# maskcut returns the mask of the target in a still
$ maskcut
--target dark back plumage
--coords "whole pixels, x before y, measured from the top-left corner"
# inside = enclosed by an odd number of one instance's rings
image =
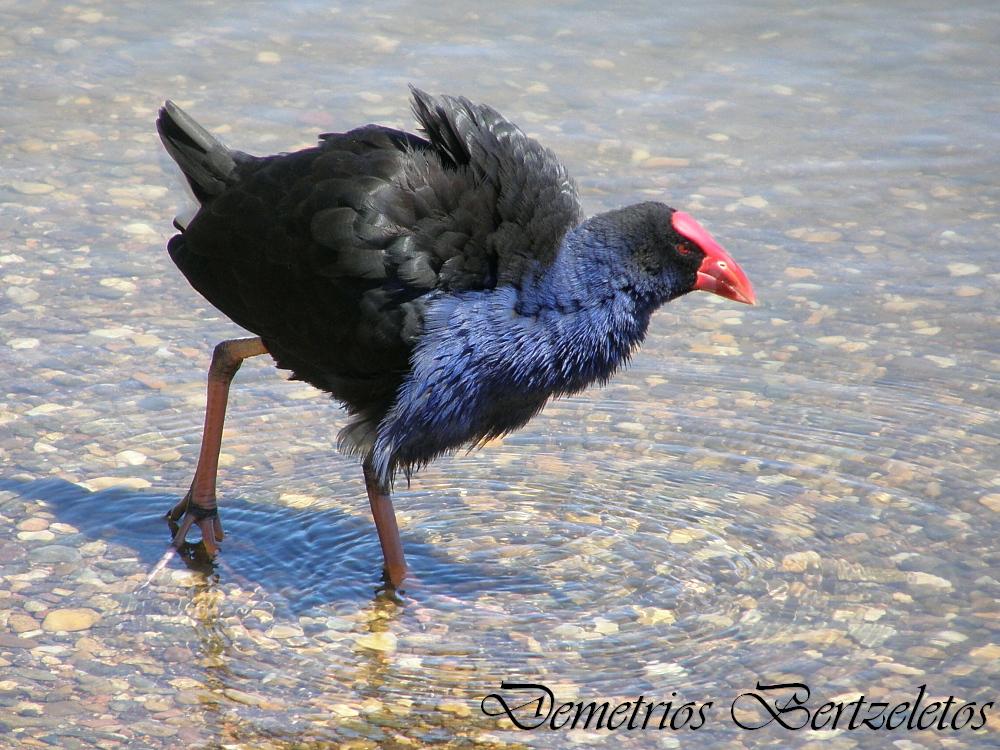
[[[376,125],[321,136],[316,148],[262,158],[227,149],[172,103],[162,109],[157,126],[169,152],[180,165],[202,207],[191,223],[168,243],[171,257],[198,292],[235,322],[261,337],[280,367],[342,400],[355,418],[344,432],[349,448],[365,451],[381,418],[388,412],[408,371],[429,304],[441,294],[519,285],[552,263],[565,233],[582,220],[576,189],[556,157],[492,109],[461,98],[434,97],[413,88],[413,109],[426,138]]]

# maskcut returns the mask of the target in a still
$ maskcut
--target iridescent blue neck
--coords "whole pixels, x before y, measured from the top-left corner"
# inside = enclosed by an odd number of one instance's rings
[[[594,382],[604,382],[626,361],[644,337],[652,312],[673,293],[672,278],[644,274],[615,222],[597,216],[566,234],[556,259],[521,275],[519,285],[439,295],[429,306],[425,316],[425,329],[411,359],[411,371],[398,392],[396,403],[381,422],[372,450],[372,462],[383,481],[389,481],[397,466],[414,467],[442,452],[473,441],[504,434],[525,424],[551,396],[575,392]]]
[[[573,392],[595,381],[604,381],[625,361],[644,338],[651,315],[660,301],[655,290],[638,288],[635,279],[618,249],[607,245],[605,232],[595,231],[591,220],[568,233],[554,262],[540,273],[528,278],[517,292],[514,311],[521,324],[533,330],[536,338],[534,348],[549,358],[547,385],[556,393]]]

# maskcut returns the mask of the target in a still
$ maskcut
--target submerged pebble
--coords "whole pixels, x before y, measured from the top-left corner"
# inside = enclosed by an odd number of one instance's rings
[[[100,615],[92,609],[85,608],[52,609],[45,617],[41,627],[46,631],[64,631],[75,632],[89,629],[100,619]]]

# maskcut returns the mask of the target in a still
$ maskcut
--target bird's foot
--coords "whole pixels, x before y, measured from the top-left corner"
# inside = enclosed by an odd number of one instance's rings
[[[205,551],[210,559],[214,559],[219,552],[219,543],[224,537],[221,521],[213,498],[208,499],[209,505],[205,502],[200,503],[194,500],[192,492],[189,490],[185,497],[170,510],[165,516],[173,536],[172,544],[179,550],[184,549],[186,536],[193,525],[197,525],[201,531]]]

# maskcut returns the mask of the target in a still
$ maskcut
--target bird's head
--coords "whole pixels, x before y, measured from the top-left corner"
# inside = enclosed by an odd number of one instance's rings
[[[633,268],[644,281],[651,282],[662,302],[696,290],[707,291],[743,303],[754,304],[756,299],[751,283],[741,268],[704,227],[688,214],[660,203],[650,202],[627,207],[604,215],[612,220],[626,241]]]
[[[747,276],[740,267],[709,233],[706,229],[687,213],[673,210],[670,220],[670,239],[674,256],[690,267],[696,266],[696,276],[692,290],[708,291],[733,300],[753,305],[756,300],[752,286]]]

